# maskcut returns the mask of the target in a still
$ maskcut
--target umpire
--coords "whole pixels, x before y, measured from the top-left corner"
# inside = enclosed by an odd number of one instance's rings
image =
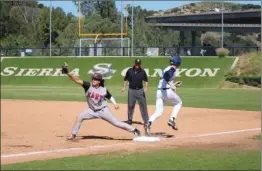
[[[139,105],[142,118],[143,118],[145,130],[146,134],[149,135],[150,134],[150,130],[147,126],[147,124],[149,120],[147,106],[145,92],[147,92],[148,88],[148,79],[147,75],[145,71],[141,66],[141,60],[137,58],[133,67],[128,69],[124,78],[124,85],[121,91],[124,92],[126,88],[127,82],[129,83],[128,96],[128,119],[126,122],[131,125],[132,123],[135,105],[137,100]],[[145,87],[143,87],[143,80],[145,83]]]

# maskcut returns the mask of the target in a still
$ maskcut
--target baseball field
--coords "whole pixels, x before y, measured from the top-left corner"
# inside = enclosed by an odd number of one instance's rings
[[[1,169],[8,170],[44,170],[48,169],[86,170],[90,169],[99,170],[105,169],[110,170],[155,170],[169,169],[174,170],[261,170],[260,162],[261,106],[260,89],[252,88],[223,88],[219,86],[225,79],[225,75],[237,63],[237,58],[204,58],[198,57],[182,58],[182,65],[177,72],[177,80],[182,81],[183,85],[176,90],[183,102],[183,106],[177,120],[179,130],[175,131],[168,127],[167,122],[172,108],[171,104],[167,102],[163,114],[152,126],[152,135],[161,139],[157,142],[133,142],[133,134],[119,129],[102,120],[96,120],[84,121],[76,141],[66,141],[66,137],[70,135],[71,129],[78,113],[84,110],[86,105],[83,88],[75,84],[66,76],[59,72],[63,62],[67,62],[70,70],[84,80],[90,80],[90,73],[99,72],[103,74],[106,86],[120,105],[120,109],[115,110],[109,102],[110,110],[121,120],[127,120],[127,91],[122,94],[123,77],[128,67],[133,66],[134,58],[105,57],[101,58],[44,58],[32,57],[30,58],[2,58],[1,63],[1,157],[2,162]],[[142,66],[147,72],[149,79],[149,89],[146,95],[150,117],[155,109],[155,100],[156,88],[162,69],[168,65],[168,58],[142,58]],[[132,124],[143,132],[142,118],[137,104],[134,117],[136,122]]]

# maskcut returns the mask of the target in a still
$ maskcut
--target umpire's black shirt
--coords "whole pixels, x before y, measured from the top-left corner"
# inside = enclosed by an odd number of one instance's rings
[[[136,69],[137,68],[133,67],[129,69],[128,70],[126,73],[124,80],[129,82],[129,88],[132,89],[138,89],[136,90],[143,88],[143,81],[148,82],[148,78],[146,72],[145,73],[144,69],[140,68]]]

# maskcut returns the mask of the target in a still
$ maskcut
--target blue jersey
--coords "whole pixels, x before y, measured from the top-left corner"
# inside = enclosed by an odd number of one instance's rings
[[[176,76],[176,69],[172,68],[174,67],[169,66],[165,68],[161,76],[159,81],[158,88],[170,88],[170,85],[167,83],[170,81],[174,81]]]

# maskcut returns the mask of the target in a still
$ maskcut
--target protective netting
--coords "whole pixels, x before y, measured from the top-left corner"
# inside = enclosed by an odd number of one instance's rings
[[[130,56],[130,39],[128,38],[98,38],[96,44],[95,42],[95,38],[80,38],[82,39],[78,39],[76,43],[76,46],[79,47],[79,52],[77,56]],[[122,45],[121,43],[122,40]]]
[[[146,55],[149,56],[158,56],[159,54],[159,48],[147,48],[147,50]]]

